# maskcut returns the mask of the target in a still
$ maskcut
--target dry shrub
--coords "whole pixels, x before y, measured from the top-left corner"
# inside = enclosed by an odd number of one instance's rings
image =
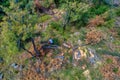
[[[102,40],[104,39],[103,33],[101,31],[93,30],[89,32],[86,34],[86,41],[85,39],[86,44],[94,44],[98,43]]]
[[[87,26],[88,27],[94,27],[104,24],[104,20],[103,17],[99,16],[96,16],[96,17],[90,20]]]

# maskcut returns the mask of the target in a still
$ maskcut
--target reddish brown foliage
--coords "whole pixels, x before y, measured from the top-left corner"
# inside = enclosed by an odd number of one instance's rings
[[[105,64],[104,64],[102,68],[101,66],[101,70],[100,70],[106,80],[118,80],[120,79],[120,62],[120,58],[116,56],[106,55],[104,55],[103,58],[104,62],[105,60]],[[107,60],[111,60],[113,62],[109,63],[106,63]],[[115,72],[114,69],[117,68],[119,69]],[[118,78],[119,78],[119,79],[118,79]]]
[[[88,32],[86,36],[86,42],[85,40],[86,44],[95,44],[100,42],[103,38],[103,33],[101,31],[93,30],[89,32]]]
[[[100,16],[96,16],[96,17],[90,20],[87,26],[88,27],[95,27],[103,24],[104,23],[104,19]]]

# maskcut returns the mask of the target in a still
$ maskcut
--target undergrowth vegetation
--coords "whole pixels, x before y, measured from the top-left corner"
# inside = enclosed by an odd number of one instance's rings
[[[103,68],[106,64],[106,67],[111,66],[112,63],[114,63],[114,57],[107,58],[104,62],[103,60],[107,57],[103,57],[103,55],[107,55],[116,56],[120,57],[120,5],[116,7],[113,2],[113,5],[108,3],[109,0],[45,0],[40,1],[38,0],[1,0],[0,3],[0,78],[2,72],[5,76],[3,80],[17,80],[16,76],[19,72],[19,70],[15,70],[10,67],[12,63],[16,63],[24,66],[24,71],[23,69],[24,74],[28,75],[22,79],[29,80],[33,80],[31,79],[38,80],[47,80],[45,79],[52,80],[104,80],[106,76],[102,74],[105,73]],[[87,57],[93,53],[89,51],[91,50],[95,53],[89,58],[84,58],[79,60],[75,60],[77,64],[73,64],[75,59],[73,57],[75,52],[85,53],[87,49],[86,56]],[[100,58],[101,62],[97,68],[94,68],[95,65],[90,63],[91,57],[96,57],[96,54]],[[113,67],[111,71],[115,73],[113,74],[119,75],[119,67]],[[64,58],[62,65],[58,64],[59,60],[55,58],[62,55]],[[59,69],[52,72],[51,67],[54,66],[53,70],[56,68],[55,64],[59,65]],[[36,71],[32,66],[37,67],[39,66],[41,70]],[[78,49],[84,47],[83,51]],[[37,53],[40,53],[39,58]],[[50,42],[52,38],[53,43]],[[40,64],[38,59],[42,62]],[[112,77],[111,80],[115,80]],[[30,56],[32,52],[32,57]],[[35,79],[34,75],[37,77]],[[30,76],[34,77],[32,79]],[[111,79],[107,77],[108,78],[109,80]],[[97,64],[97,59],[96,62]]]

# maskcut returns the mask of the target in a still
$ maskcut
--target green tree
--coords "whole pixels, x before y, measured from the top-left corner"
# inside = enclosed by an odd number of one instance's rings
[[[21,40],[25,41],[27,39],[34,36],[35,30],[34,31],[35,27],[34,29],[36,22],[37,24],[38,16],[35,14],[30,14],[29,11],[30,9],[32,13],[33,11],[31,10],[35,10],[33,8],[33,1],[30,1],[26,4],[25,5],[23,10],[23,6],[22,8],[21,5],[22,3],[23,5],[24,1],[17,2],[17,3],[13,0],[10,1],[10,6],[8,7],[1,6],[7,15],[7,17],[6,15],[3,19],[3,22],[0,23],[1,28],[0,41],[1,39],[0,45],[1,51],[2,49],[1,53],[7,56],[8,56],[14,53],[16,54],[18,51],[18,47],[20,39]]]
[[[64,17],[65,20],[62,20],[66,22],[64,23],[68,23],[69,21],[69,23],[79,27],[84,25],[87,21],[85,20],[86,18],[85,17],[87,16],[83,15],[87,12],[88,12],[88,11],[90,7],[88,4],[80,2],[79,4],[77,1],[71,2],[68,1],[66,6],[68,7],[66,8],[66,10],[67,8],[66,13]],[[79,22],[79,26],[78,24]],[[85,18],[85,19],[84,20],[84,18]],[[69,19],[69,20],[68,21],[68,19]]]

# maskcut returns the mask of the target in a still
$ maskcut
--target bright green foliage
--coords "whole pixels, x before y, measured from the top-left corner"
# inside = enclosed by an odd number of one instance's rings
[[[71,2],[67,2],[66,8],[67,6],[66,14],[65,15],[67,16],[64,16],[65,20],[66,21],[68,21],[66,22],[62,22],[65,23],[69,24],[67,23],[69,21],[71,23],[75,25],[80,27],[81,26],[85,25],[83,24],[86,23],[86,19],[85,21],[84,16],[85,16],[87,15],[83,15],[89,10],[90,6],[88,4],[84,3]],[[68,20],[66,20],[67,18]],[[84,20],[83,21],[83,19],[84,19]],[[79,25],[78,24],[79,22]]]
[[[91,1],[87,0],[83,0],[79,1],[75,0],[73,1],[67,1],[65,2],[66,4],[63,3],[64,7],[63,5],[64,8],[65,6],[66,14],[64,14],[63,19],[64,17],[63,23],[69,24],[71,24],[77,27],[87,26],[86,25],[87,23],[88,25],[88,23],[90,19],[90,18],[94,18],[96,15],[100,15],[108,11],[110,8],[109,6],[105,4],[103,0],[95,0]],[[67,22],[68,20],[68,23]]]

